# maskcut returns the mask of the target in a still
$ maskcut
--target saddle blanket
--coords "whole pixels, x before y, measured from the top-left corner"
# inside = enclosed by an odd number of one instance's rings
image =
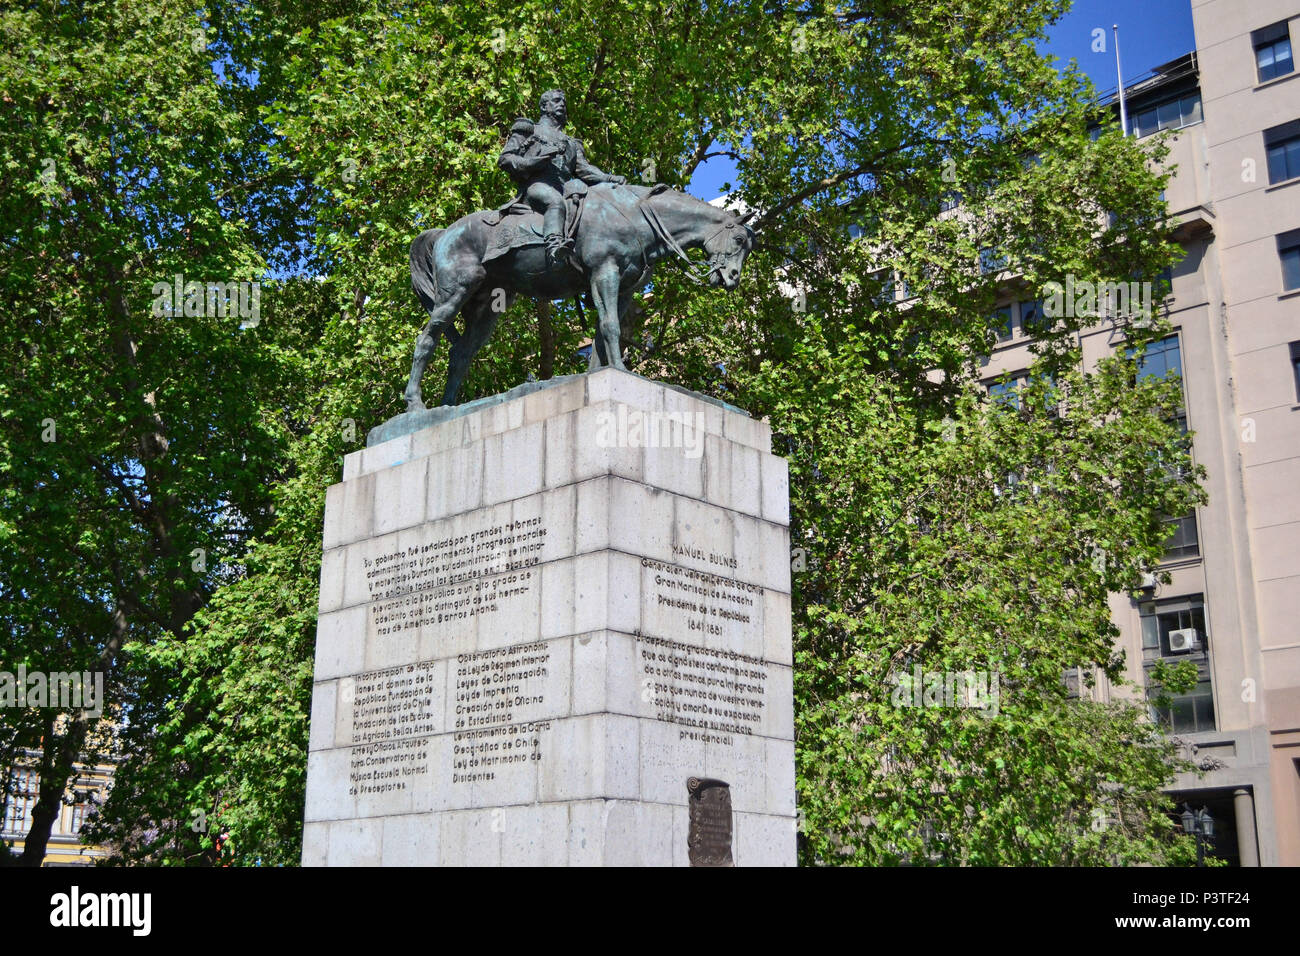
[[[489,243],[482,262],[488,262],[515,249],[544,244],[543,217],[525,203],[514,201],[501,209],[480,213],[481,221],[491,227]],[[575,192],[566,193],[566,238],[575,236],[585,192]]]

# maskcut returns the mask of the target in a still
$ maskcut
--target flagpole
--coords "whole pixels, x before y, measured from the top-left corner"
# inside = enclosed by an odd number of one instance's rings
[[[1113,24],[1113,34],[1115,49],[1121,128],[1124,136],[1128,135],[1126,102],[1123,82],[1118,31],[1118,24]]]

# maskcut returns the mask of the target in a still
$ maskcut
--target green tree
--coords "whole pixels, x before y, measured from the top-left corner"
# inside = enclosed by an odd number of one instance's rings
[[[150,702],[138,698],[144,675],[133,667],[127,648],[186,633],[191,617],[232,573],[232,563],[271,518],[268,478],[281,469],[288,431],[283,409],[298,352],[276,347],[285,325],[253,286],[264,274],[266,237],[242,214],[252,208],[245,116],[213,71],[208,28],[197,10],[163,2],[25,4],[1,12],[0,153],[6,180],[0,198],[5,316],[0,401],[0,513],[0,585],[4,668],[104,674],[110,715],[129,725],[148,716]],[[51,707],[3,711],[5,779],[23,749],[39,749],[39,788],[22,862],[39,865],[62,802],[76,799],[74,764],[100,754],[87,738],[93,723],[84,712]],[[246,295],[228,299],[227,283]]]

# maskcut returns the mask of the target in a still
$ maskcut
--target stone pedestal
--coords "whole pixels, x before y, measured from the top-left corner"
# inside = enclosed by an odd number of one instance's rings
[[[538,384],[440,414],[446,419],[350,455],[327,498],[305,818],[303,865],[686,865],[693,862],[791,866],[796,860],[787,467],[770,452],[770,427],[720,402],[610,369]]]

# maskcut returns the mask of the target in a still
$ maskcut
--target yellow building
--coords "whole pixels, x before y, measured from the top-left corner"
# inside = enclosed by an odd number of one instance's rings
[[[71,805],[64,803],[51,833],[43,866],[67,866],[90,865],[107,855],[102,847],[82,846],[79,833],[86,817],[102,804],[112,783],[116,763],[110,760],[93,765],[75,764],[76,780],[72,792],[76,794],[77,802]],[[15,856],[22,854],[31,821],[31,813],[38,797],[39,779],[37,769],[41,756],[40,750],[28,750],[23,752],[11,774],[11,791],[4,805],[3,827],[0,831],[0,840],[10,846],[9,852]]]

